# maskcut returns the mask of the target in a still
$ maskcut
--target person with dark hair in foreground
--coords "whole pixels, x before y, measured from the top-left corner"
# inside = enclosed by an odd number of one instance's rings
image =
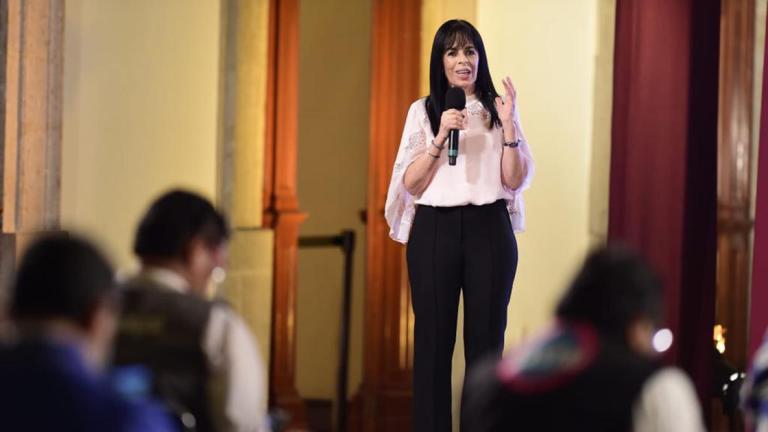
[[[113,431],[156,432],[173,430],[168,414],[150,403],[123,399],[111,386],[101,372],[109,353],[117,320],[118,297],[111,266],[96,249],[84,240],[55,236],[41,239],[33,244],[23,256],[10,293],[10,315],[15,330],[11,341],[0,346],[0,429],[12,431],[65,431],[92,432]]]
[[[114,360],[117,366],[145,365],[151,371],[153,391],[173,410],[187,428],[199,431],[268,431],[266,416],[266,384],[264,367],[253,336],[240,316],[223,302],[208,299],[210,279],[215,269],[225,267],[229,229],[225,219],[208,200],[194,193],[178,190],[163,195],[152,204],[140,222],[134,241],[134,251],[141,263],[141,273],[122,284],[123,312],[118,333]]]
[[[520,346],[500,361],[491,359],[470,372],[466,381],[461,423],[464,431],[503,431],[512,430],[561,431],[666,431],[683,432],[704,430],[699,406],[690,380],[679,369],[661,366],[654,358],[656,354],[652,341],[662,313],[662,295],[659,280],[639,257],[625,249],[613,246],[595,251],[586,260],[581,270],[559,303],[556,313],[557,321],[548,332]]]

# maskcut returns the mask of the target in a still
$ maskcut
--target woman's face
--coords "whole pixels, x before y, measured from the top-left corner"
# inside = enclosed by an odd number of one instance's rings
[[[479,56],[472,42],[457,40],[457,42],[443,53],[443,61],[446,77],[449,84],[453,87],[459,87],[464,89],[468,93],[473,93],[475,84],[477,77],[477,70],[479,62]]]

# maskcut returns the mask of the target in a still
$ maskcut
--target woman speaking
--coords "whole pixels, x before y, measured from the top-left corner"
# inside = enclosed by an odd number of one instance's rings
[[[500,354],[503,348],[508,304],[517,266],[518,254],[515,232],[524,229],[524,207],[521,192],[529,186],[534,170],[534,163],[520,124],[515,90],[509,77],[503,79],[506,95],[502,99],[494,88],[481,36],[471,24],[462,20],[451,20],[441,26],[434,37],[430,61],[430,95],[412,103],[408,112],[388,192],[385,213],[392,239],[407,244],[406,254],[415,320],[413,431],[451,431],[451,368],[460,292],[464,295],[464,335],[466,368],[488,353]]]

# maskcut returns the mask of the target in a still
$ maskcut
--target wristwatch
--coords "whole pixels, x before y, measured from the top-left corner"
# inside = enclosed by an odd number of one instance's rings
[[[503,145],[505,147],[513,148],[517,148],[520,144],[520,139],[515,140],[510,142],[504,142]]]

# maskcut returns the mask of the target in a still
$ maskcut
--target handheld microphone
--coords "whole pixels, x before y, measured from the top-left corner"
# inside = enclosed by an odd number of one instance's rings
[[[456,109],[460,111],[464,109],[466,104],[466,96],[464,90],[459,87],[451,87],[446,91],[445,98],[445,110],[452,109]],[[458,154],[459,140],[459,130],[455,129],[451,129],[449,135],[448,152],[449,166],[455,166]]]

